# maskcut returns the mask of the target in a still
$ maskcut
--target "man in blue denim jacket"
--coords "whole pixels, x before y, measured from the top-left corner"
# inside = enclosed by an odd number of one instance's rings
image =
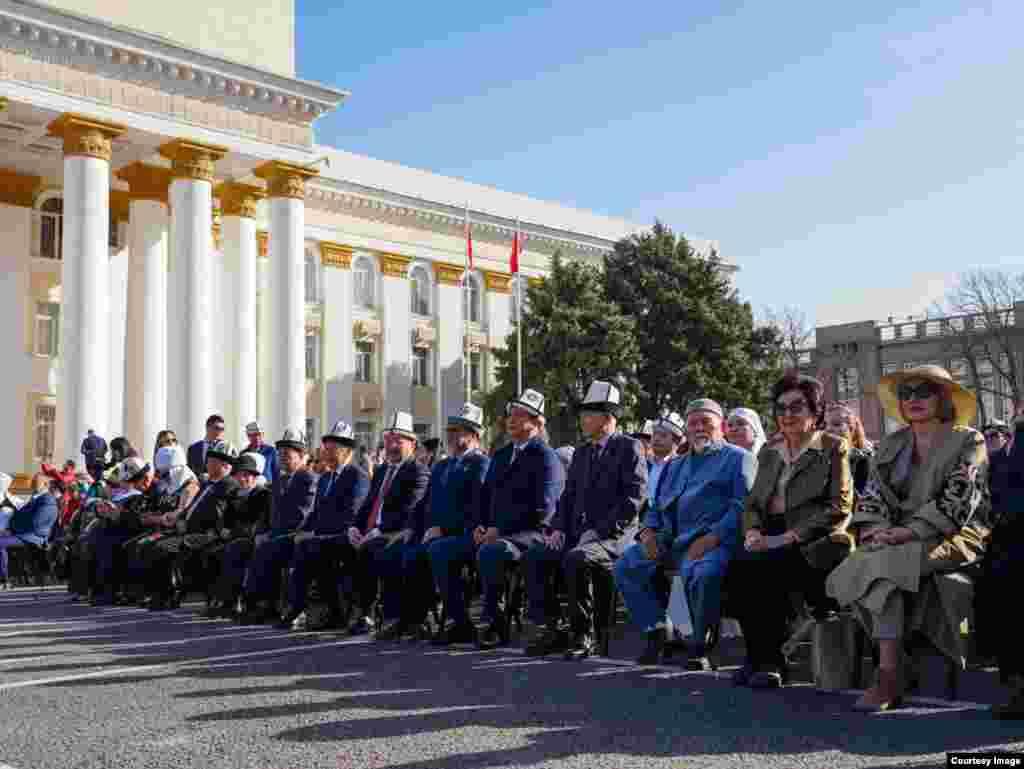
[[[634,620],[646,634],[647,648],[638,661],[641,665],[659,663],[668,633],[667,600],[659,585],[665,566],[679,568],[692,620],[694,644],[690,651],[689,669],[709,669],[707,638],[720,621],[721,585],[729,562],[737,547],[743,505],[756,475],[756,458],[748,451],[725,443],[723,433],[724,409],[711,399],[699,399],[688,404],[685,418],[690,451],[666,467],[656,503],[647,510],[637,542],[629,547],[615,567],[615,579]]]

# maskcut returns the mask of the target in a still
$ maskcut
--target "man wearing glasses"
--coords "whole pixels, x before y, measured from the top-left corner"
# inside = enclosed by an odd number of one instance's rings
[[[220,414],[213,414],[206,421],[206,438],[190,445],[187,451],[187,464],[194,474],[201,479],[205,481],[207,452],[210,446],[222,440],[225,430],[225,420]]]

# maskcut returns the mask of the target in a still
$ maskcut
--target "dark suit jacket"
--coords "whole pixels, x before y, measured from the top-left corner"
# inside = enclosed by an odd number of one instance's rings
[[[486,500],[485,515],[481,525],[497,528],[503,538],[523,532],[539,533],[542,527],[550,523],[565,484],[565,476],[563,464],[554,451],[539,438],[534,438],[525,445],[514,463],[512,459],[514,444],[508,444],[496,453],[491,462],[484,490]]]
[[[594,529],[601,540],[616,540],[624,535],[629,527],[635,524],[647,494],[647,465],[642,443],[619,432],[609,437],[603,453],[595,465],[597,446],[590,443],[577,449],[570,466],[566,486],[551,524],[552,528],[563,531],[570,540],[578,538],[585,530]],[[616,548],[621,552],[622,544]]]
[[[228,508],[237,493],[238,483],[230,475],[214,483],[206,482],[185,512],[186,534],[197,534],[219,529],[223,527]]]
[[[187,462],[188,466],[197,477],[202,477],[206,472],[206,468],[205,464],[206,454],[205,440],[200,440],[190,445],[187,450]]]
[[[426,528],[440,527],[443,536],[455,536],[474,530],[483,518],[484,482],[492,460],[481,452],[473,452],[459,463],[455,457],[449,457],[434,466],[429,489],[429,501]]]
[[[271,520],[271,533],[275,536],[296,530],[311,514],[315,501],[317,482],[317,477],[307,469],[301,469],[291,476],[279,475],[272,484],[273,496],[273,504]]]
[[[382,505],[380,531],[384,533],[391,533],[411,528],[420,537],[424,531],[423,520],[418,514],[423,509],[422,502],[427,492],[430,476],[430,469],[410,458],[399,467]],[[390,466],[385,463],[378,466],[375,470],[370,491],[359,510],[356,524],[364,533],[376,527],[376,521],[369,520],[376,500],[379,494]]]
[[[322,536],[337,535],[345,533],[351,526],[355,525],[356,513],[362,506],[369,492],[370,482],[365,472],[357,466],[350,464],[342,468],[332,482],[333,473],[325,472],[318,480],[315,506],[312,514],[300,528],[304,531],[310,531]]]
[[[269,528],[272,503],[272,491],[270,486],[265,485],[254,488],[247,494],[242,493],[240,488],[235,492],[230,501],[223,523],[225,528],[229,529],[237,536],[246,536],[253,530],[263,531]]]
[[[49,538],[51,530],[58,517],[58,506],[56,498],[48,492],[37,495],[14,512],[10,518],[7,527],[11,534],[25,542],[38,545],[45,545]]]

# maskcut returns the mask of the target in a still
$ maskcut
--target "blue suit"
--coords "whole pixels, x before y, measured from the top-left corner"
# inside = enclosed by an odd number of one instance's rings
[[[497,452],[490,465],[484,490],[485,502],[481,526],[498,529],[498,542],[482,544],[478,552],[479,570],[485,593],[484,621],[496,621],[500,615],[499,602],[504,584],[504,570],[508,562],[517,562],[532,545],[543,542],[543,530],[552,520],[565,483],[564,468],[556,453],[539,438],[535,437],[522,446],[513,462],[514,445],[509,444]]]
[[[491,462],[488,456],[477,450],[458,458],[450,457],[435,465],[431,476],[426,528],[439,527],[442,534],[427,545],[434,580],[444,599],[448,615],[457,625],[469,624],[464,597],[464,587],[460,572],[463,566],[475,557],[476,547],[473,533],[483,516],[484,484]]]
[[[311,517],[316,498],[317,476],[303,468],[290,476],[282,474],[275,478],[272,486],[273,500],[272,505],[270,538],[258,546],[248,567],[245,583],[245,590],[249,600],[263,600],[275,598],[278,594],[280,571],[291,560],[294,548],[293,533]]]
[[[41,546],[46,544],[58,516],[57,499],[51,493],[43,493],[37,495],[19,509],[13,512],[8,522],[7,528],[11,532],[10,536],[0,538],[0,578],[6,579],[8,563],[7,547],[22,547],[27,544]]]
[[[362,505],[369,491],[370,483],[365,471],[350,463],[336,472],[328,472],[320,476],[317,486],[316,500],[312,513],[300,526],[300,531],[314,534],[313,538],[304,540],[295,546],[289,572],[289,606],[295,614],[304,610],[310,580],[315,574],[321,577],[321,590],[329,606],[336,610],[338,606],[337,577],[335,566],[339,560],[354,561],[354,551],[347,539],[347,531],[354,524],[356,512]]]
[[[664,470],[656,505],[648,509],[643,521],[644,527],[657,532],[658,560],[651,560],[642,544],[631,545],[615,567],[615,579],[635,622],[646,632],[665,625],[667,606],[655,587],[655,578],[660,567],[666,563],[678,568],[686,589],[696,644],[703,644],[709,630],[719,623],[721,586],[728,564],[737,548],[742,510],[756,473],[756,458],[746,450],[721,442],[710,445],[701,455],[692,452],[675,460]],[[719,543],[694,561],[687,558],[687,550],[698,538],[711,534]],[[707,651],[698,647],[697,654]]]

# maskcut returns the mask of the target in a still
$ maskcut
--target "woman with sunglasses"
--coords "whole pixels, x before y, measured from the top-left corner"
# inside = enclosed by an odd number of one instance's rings
[[[745,503],[743,552],[732,562],[728,577],[729,613],[739,621],[746,646],[746,663],[733,675],[733,683],[757,689],[778,688],[787,681],[787,662],[781,649],[788,638],[788,621],[792,612],[791,593],[801,593],[813,616],[822,616],[829,608],[824,586],[828,573],[849,552],[851,541],[844,533],[853,505],[847,441],[820,430],[824,404],[822,383],[810,377],[789,373],[774,386],[772,393],[778,433],[759,451],[757,477]]]
[[[887,415],[907,426],[885,437],[877,448],[867,485],[859,498],[850,528],[858,535],[858,549],[832,572],[827,583],[828,593],[843,606],[853,606],[879,648],[878,681],[855,704],[856,711],[873,712],[900,706],[905,689],[905,641],[919,633],[946,656],[962,664],[966,654],[959,627],[969,611],[969,596],[948,581],[934,578],[974,561],[982,551],[984,530],[974,519],[986,496],[987,453],[982,435],[968,426],[976,414],[976,397],[953,380],[947,370],[928,364],[888,375],[879,382],[878,394]]]

